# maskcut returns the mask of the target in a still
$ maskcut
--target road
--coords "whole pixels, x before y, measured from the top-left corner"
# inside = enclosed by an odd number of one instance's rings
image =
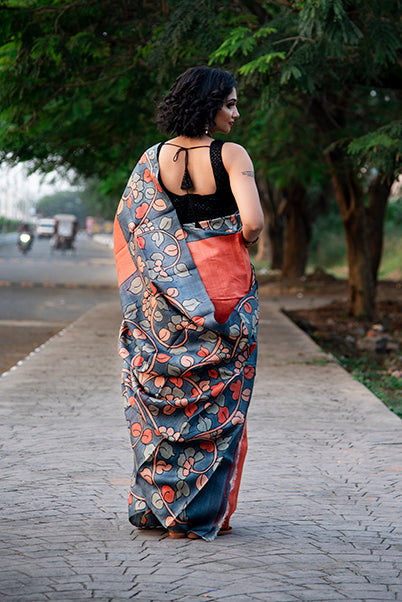
[[[115,299],[118,295],[113,253],[109,246],[80,233],[77,239],[75,251],[58,251],[50,252],[49,240],[36,238],[30,252],[26,255],[20,255],[14,237],[0,238],[0,374],[8,370],[51,337],[71,323],[96,304]]]

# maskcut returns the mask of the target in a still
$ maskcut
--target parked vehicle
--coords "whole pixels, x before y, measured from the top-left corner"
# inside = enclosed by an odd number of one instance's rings
[[[50,239],[54,235],[55,229],[56,219],[52,217],[50,218],[43,218],[39,219],[38,224],[37,222],[36,232],[39,238],[45,237]]]
[[[71,214],[59,214],[54,216],[56,221],[54,235],[51,241],[52,250],[60,250],[64,251],[69,249],[74,250],[74,241],[79,228],[78,221],[75,215]]]

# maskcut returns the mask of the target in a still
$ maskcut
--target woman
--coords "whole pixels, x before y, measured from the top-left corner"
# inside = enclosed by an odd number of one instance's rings
[[[120,354],[123,359],[122,388],[134,457],[134,469],[129,500],[129,521],[140,528],[164,527],[172,538],[201,538],[211,541],[216,535],[230,532],[229,518],[235,509],[242,468],[247,447],[245,422],[255,374],[258,309],[255,279],[246,247],[255,242],[263,226],[263,217],[249,156],[240,145],[213,140],[214,133],[228,134],[239,115],[234,78],[229,72],[197,66],[178,77],[159,108],[158,124],[176,137],[146,150],[133,172],[118,208],[115,223],[115,254],[123,313],[120,341]]]

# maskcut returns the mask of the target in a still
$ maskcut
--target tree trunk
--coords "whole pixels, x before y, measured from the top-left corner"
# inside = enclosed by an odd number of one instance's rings
[[[283,217],[278,213],[281,199],[279,189],[272,189],[266,179],[262,174],[257,174],[257,182],[264,214],[266,217],[264,231],[259,244],[256,259],[270,261],[270,266],[272,270],[280,270],[282,267],[283,251],[283,233],[284,229],[283,222]]]
[[[268,234],[270,242],[271,252],[271,270],[281,270],[283,262],[283,245],[284,229],[282,221],[278,215],[278,219],[276,223],[270,222],[268,226]]]
[[[306,194],[306,190],[303,185],[298,182],[294,181],[289,187],[283,190],[283,201],[281,210],[286,217],[282,271],[283,277],[292,278],[296,278],[304,275],[306,268],[308,256],[308,249],[311,236],[311,228],[305,200]]]
[[[372,182],[369,188],[368,195],[369,204],[367,209],[368,229],[368,241],[372,275],[374,284],[376,284],[378,272],[381,261],[383,249],[383,239],[384,223],[388,199],[393,181],[393,176],[384,176],[384,174],[379,174]]]
[[[331,153],[326,157],[330,166],[335,195],[342,217],[347,247],[347,256],[349,272],[349,291],[348,310],[351,315],[358,317],[372,318],[374,313],[375,299],[375,288],[372,273],[368,241],[369,232],[362,188],[356,179],[351,169],[344,164],[342,154]]]

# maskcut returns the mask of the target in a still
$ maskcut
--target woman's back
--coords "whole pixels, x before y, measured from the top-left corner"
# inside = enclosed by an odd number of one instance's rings
[[[187,169],[194,187],[187,191],[195,194],[204,195],[213,194],[216,190],[216,184],[210,158],[210,147],[213,140],[206,144],[202,141],[198,142],[197,140],[179,137],[161,145],[159,156],[160,174],[161,180],[167,190],[176,195],[183,195],[183,189],[181,186],[185,172],[187,163]],[[189,149],[185,150],[180,151],[180,149]]]
[[[195,139],[178,139],[162,144],[159,148],[159,179],[176,210],[181,223],[207,220],[232,214],[237,211],[237,205],[230,186],[229,176],[222,161],[222,150],[223,142],[218,140],[212,140],[203,143]]]

